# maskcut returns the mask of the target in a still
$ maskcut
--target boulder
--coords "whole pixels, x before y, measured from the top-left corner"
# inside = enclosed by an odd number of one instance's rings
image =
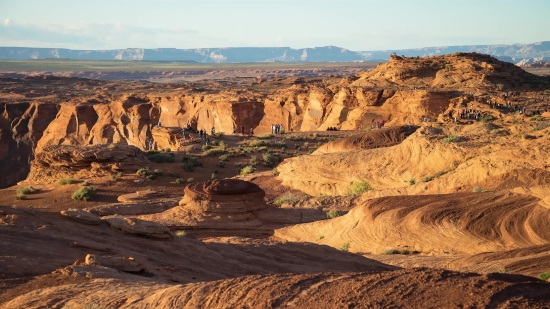
[[[165,239],[172,238],[172,235],[167,227],[161,224],[155,222],[142,220],[134,218],[109,218],[105,221],[114,229],[127,233],[145,236],[154,238]]]
[[[72,220],[82,223],[92,225],[96,225],[100,223],[102,219],[98,216],[87,211],[79,209],[70,209],[68,210],[61,211],[62,215],[67,217]]]

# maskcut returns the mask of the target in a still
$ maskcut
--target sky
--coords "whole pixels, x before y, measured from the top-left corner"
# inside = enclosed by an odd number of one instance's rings
[[[457,45],[511,44],[518,43],[525,44],[550,40],[550,0],[301,0],[76,0],[0,0],[0,46],[37,47],[82,49],[164,48],[271,47],[285,47],[298,48],[328,46],[337,46],[356,51],[382,50]]]

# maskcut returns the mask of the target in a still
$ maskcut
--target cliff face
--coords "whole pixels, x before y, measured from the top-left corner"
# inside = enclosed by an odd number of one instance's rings
[[[28,103],[12,104],[0,103],[0,146],[0,187],[4,187],[12,185],[26,177],[30,169],[30,162],[34,157],[34,150],[39,141],[42,137],[44,131],[57,114],[58,106],[52,104],[34,103]]]

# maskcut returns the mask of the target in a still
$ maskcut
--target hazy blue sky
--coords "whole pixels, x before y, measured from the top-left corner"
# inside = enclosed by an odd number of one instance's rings
[[[394,49],[452,45],[530,43],[550,39],[550,0],[347,0],[330,1],[316,0],[217,0],[85,0],[0,0],[0,46],[61,47],[76,49],[112,49],[136,47],[145,48],[173,47],[178,48],[269,46],[300,48],[332,45],[358,51],[364,50]]]

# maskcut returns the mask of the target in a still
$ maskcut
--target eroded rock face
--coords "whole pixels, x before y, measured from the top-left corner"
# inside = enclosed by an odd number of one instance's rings
[[[71,175],[81,170],[97,170],[126,171],[133,172],[140,168],[147,166],[149,161],[142,151],[138,148],[133,146],[110,144],[108,145],[105,144],[101,145],[76,146],[66,145],[54,145],[45,147],[42,151],[36,154],[36,157],[31,166],[31,172],[28,177],[29,180],[38,181],[42,181],[56,175]]]
[[[95,225],[99,224],[101,221],[100,217],[87,211],[79,209],[71,209],[62,211],[61,212],[62,215],[67,217],[72,220],[82,223],[86,224]]]
[[[85,264],[90,265],[101,266],[116,269],[120,271],[129,272],[139,272],[145,270],[145,268],[142,264],[131,257],[102,256],[93,254],[88,254],[85,259]]]

